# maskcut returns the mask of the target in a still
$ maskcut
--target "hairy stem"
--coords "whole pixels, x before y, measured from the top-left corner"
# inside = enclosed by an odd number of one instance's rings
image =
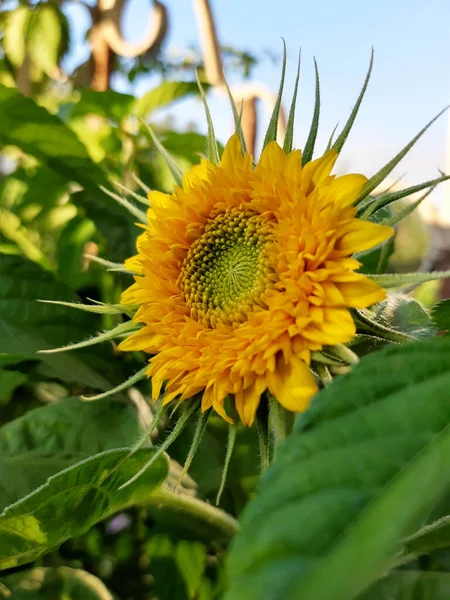
[[[222,510],[213,506],[194,497],[183,494],[174,493],[163,488],[149,499],[152,504],[159,504],[165,507],[170,507],[181,512],[194,517],[213,526],[218,529],[228,537],[232,537],[238,532],[239,528],[238,522],[230,515]]]

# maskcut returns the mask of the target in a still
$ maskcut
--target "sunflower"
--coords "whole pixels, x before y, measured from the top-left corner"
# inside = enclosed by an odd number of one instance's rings
[[[364,308],[386,298],[385,289],[356,271],[362,265],[351,255],[373,248],[393,235],[392,228],[356,218],[355,202],[367,180],[360,174],[330,175],[339,153],[333,150],[302,166],[301,150],[285,152],[274,140],[266,145],[256,166],[248,153],[243,152],[237,135],[232,135],[218,164],[204,159],[188,173],[170,195],[157,192],[149,192],[148,224],[137,243],[138,254],[126,263],[137,274],[134,284],[123,293],[121,303],[140,306],[133,319],[142,326],[118,346],[123,351],[143,351],[151,355],[146,373],[151,378],[153,400],[159,399],[164,384],[164,404],[201,395],[202,411],[212,408],[227,421],[232,422],[224,407],[225,398],[231,398],[243,424],[252,425],[263,394],[270,392],[286,410],[304,412],[317,389],[316,379],[310,369],[311,353],[325,347],[349,342],[356,333],[350,308]]]

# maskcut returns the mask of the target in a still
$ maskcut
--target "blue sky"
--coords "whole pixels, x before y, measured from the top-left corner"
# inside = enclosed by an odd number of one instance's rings
[[[297,0],[211,0],[218,27],[220,42],[264,57],[266,51],[281,56],[281,36],[286,40],[288,51],[288,69],[285,104],[287,108],[294,81],[298,48],[302,47],[302,69],[295,140],[299,148],[304,142],[311,117],[314,91],[313,55],[317,58],[321,80],[322,106],[318,150],[324,149],[330,133],[338,121],[344,123],[361,87],[368,65],[372,44],[375,49],[375,66],[367,94],[356,124],[340,159],[340,170],[362,172],[369,175],[382,166],[416,134],[421,127],[450,102],[450,2],[446,0],[323,0],[319,2],[303,2]],[[444,169],[449,117],[443,116],[421,140],[394,174],[412,184],[437,175],[437,168]],[[170,30],[165,50],[169,54],[198,43],[195,17],[191,0],[164,0],[170,14]],[[145,30],[148,0],[129,0],[123,23],[124,36],[131,41],[137,39]],[[212,95],[210,103],[219,138],[224,141],[232,131],[232,120],[225,100]],[[179,104],[170,110],[180,125],[191,119],[197,122],[200,131],[204,130],[204,118],[199,101],[191,100]],[[253,79],[277,90],[281,66],[265,58],[255,70]],[[159,82],[150,75],[141,79],[133,91],[140,95]],[[70,13],[81,40],[84,19],[81,8],[71,8]],[[115,81],[118,91],[131,91],[124,82]],[[70,61],[81,61],[82,54],[75,52]],[[444,197],[444,189],[434,195],[441,202]],[[268,116],[262,113],[261,126],[266,126]]]

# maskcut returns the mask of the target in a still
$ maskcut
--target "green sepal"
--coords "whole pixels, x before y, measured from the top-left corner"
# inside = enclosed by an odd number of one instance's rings
[[[293,133],[295,121],[295,111],[297,99],[299,81],[300,77],[301,57],[301,49],[299,53],[297,71],[292,100],[287,124],[286,129],[283,148],[286,153],[290,153],[292,151],[293,143]]]
[[[222,472],[221,480],[219,489],[216,498],[216,505],[219,505],[222,494],[226,483],[228,471],[233,452],[236,439],[237,431],[237,426],[234,422],[233,424],[229,424],[228,437],[227,443],[226,454]]]
[[[444,271],[436,271],[428,273],[417,272],[415,273],[404,273],[370,274],[366,274],[364,275],[385,289],[402,287],[408,285],[415,285],[430,281],[442,279],[450,277],[450,270]]]
[[[137,310],[138,306],[119,304],[113,304],[101,303],[89,305],[78,302],[70,302],[50,300],[43,300],[39,299],[36,301],[44,303],[64,306],[77,309],[86,312],[90,312],[98,314],[126,314],[130,316]]]
[[[114,199],[117,203],[121,205],[131,214],[138,219],[141,223],[146,224],[148,223],[147,214],[141,210],[128,201],[127,199],[109,190],[103,186],[99,186],[102,191],[109,196]]]
[[[180,483],[188,471],[191,464],[197,452],[208,422],[212,409],[208,409],[208,410],[204,412],[200,411],[197,421],[196,426],[190,447],[181,472],[176,483],[176,487]]]
[[[356,205],[363,201],[378,185],[382,183],[385,179],[416,143],[428,129],[448,108],[447,106],[427,124],[403,149],[390,161],[372,177],[364,185],[360,195],[355,203]]]
[[[333,142],[334,136],[339,125],[339,122],[338,122],[332,131],[326,147],[325,152],[326,153],[331,150],[331,149]]]
[[[139,202],[144,205],[148,208],[150,205],[149,201],[147,197],[137,193],[118,182],[114,182],[114,185],[134,198]],[[141,181],[139,185],[143,185]]]
[[[314,58],[315,78],[315,102],[313,116],[309,133],[302,155],[302,166],[303,166],[312,160],[313,153],[318,130],[320,111],[320,86],[318,69],[316,60]]]
[[[92,254],[84,253],[83,257],[104,267],[107,271],[114,272],[118,272],[128,274],[134,276],[142,276],[138,273],[128,269],[121,263],[117,263],[104,259]]]
[[[166,163],[167,166],[172,175],[176,185],[180,187],[182,186],[183,172],[175,160],[167,151],[161,143],[150,126],[141,119],[142,124],[145,126],[148,131],[150,136],[158,151]]]
[[[412,213],[432,192],[435,189],[436,185],[434,185],[415,201],[406,205],[404,208],[394,213],[389,217],[382,220],[380,223],[382,225],[393,227],[402,221]]]
[[[206,96],[202,86],[197,71],[196,76],[197,84],[199,88],[200,95],[204,106],[207,122],[206,155],[207,159],[217,165],[219,164],[220,160],[217,143],[215,135],[214,128],[209,107],[207,103]]]
[[[131,321],[124,322],[126,323],[121,323],[112,329],[98,334],[94,337],[92,337],[77,343],[67,345],[62,347],[43,350],[38,351],[41,354],[50,354],[70,351],[108,341],[123,335],[131,333],[140,329],[141,326]]]
[[[117,386],[100,394],[92,396],[80,396],[85,400],[98,400],[115,394],[127,389],[136,383],[140,381],[146,377],[146,372],[148,367],[147,366],[142,369]]]
[[[334,143],[331,149],[339,153],[343,149],[344,144],[347,139],[355,120],[363,99],[369,82],[373,66],[374,52],[372,47],[370,62],[368,71],[362,88],[360,94],[350,115],[343,129]]]
[[[375,197],[371,202],[365,204],[358,212],[358,218],[367,219],[377,211],[391,204],[412,194],[417,193],[427,188],[433,188],[437,185],[449,179],[450,179],[450,175],[443,175],[441,177],[426,181],[426,182],[393,192],[389,193],[384,192],[379,196]]]
[[[279,89],[278,93],[271,117],[269,124],[263,143],[263,150],[269,142],[276,141],[277,137],[278,123],[279,115],[281,107],[281,103],[285,79],[286,67],[286,44],[283,39],[283,56],[282,71]]]
[[[199,405],[196,399],[194,398],[190,406],[185,411],[181,413],[172,431],[164,441],[157,449],[157,450],[150,460],[130,479],[122,485],[119,489],[126,487],[131,484],[139,478],[170,446],[179,436],[184,429],[195,412],[199,410]]]
[[[240,141],[242,153],[245,154],[247,151],[246,144],[242,127],[242,110],[240,115],[238,112],[232,94],[227,82],[225,79],[225,84],[227,91],[234,119],[235,129]]]

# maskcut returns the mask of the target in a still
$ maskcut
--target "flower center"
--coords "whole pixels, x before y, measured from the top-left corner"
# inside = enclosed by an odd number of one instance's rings
[[[272,224],[267,218],[252,211],[238,208],[232,208],[210,219],[202,236],[193,243],[183,263],[178,283],[182,297],[191,311],[191,316],[208,327],[216,327],[219,323],[234,324],[245,322],[247,313],[257,305],[264,306],[262,299],[264,293],[276,280],[275,272],[271,266],[267,254],[267,248],[271,238]]]

